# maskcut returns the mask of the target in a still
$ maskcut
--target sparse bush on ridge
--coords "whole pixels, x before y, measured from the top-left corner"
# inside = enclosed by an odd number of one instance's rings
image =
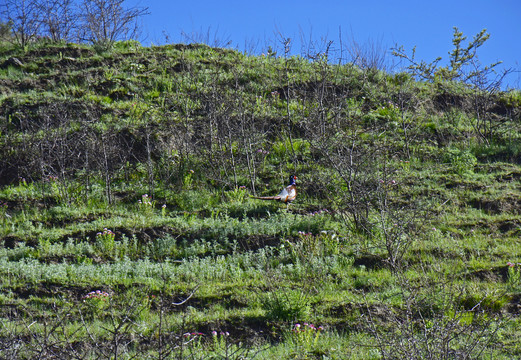
[[[6,0],[0,7],[0,13],[6,21],[1,28],[1,38],[12,42],[24,48],[34,42],[42,40],[57,43],[64,41],[69,42],[85,42],[93,44],[95,49],[102,51],[108,50],[118,40],[136,39],[140,29],[138,20],[148,14],[148,8],[136,7],[124,7],[124,0],[84,0],[80,1],[66,0],[43,1],[39,0]]]

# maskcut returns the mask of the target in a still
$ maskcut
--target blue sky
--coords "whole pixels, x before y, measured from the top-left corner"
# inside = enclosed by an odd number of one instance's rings
[[[430,62],[440,55],[445,61],[452,46],[453,27],[456,26],[470,39],[481,30],[486,28],[491,37],[478,52],[479,60],[485,65],[501,60],[504,66],[521,70],[521,0],[390,1],[362,0],[355,1],[309,0],[211,1],[128,0],[127,5],[137,4],[149,8],[150,14],[143,19],[143,44],[164,44],[168,38],[169,43],[189,42],[181,33],[193,35],[196,39],[208,39],[211,46],[216,39],[222,44],[229,41],[231,47],[261,53],[270,45],[275,48],[280,45],[280,35],[292,39],[292,52],[301,54],[300,38],[302,34],[319,44],[323,38],[333,41],[332,48],[339,47],[341,32],[344,45],[352,38],[360,44],[376,44],[384,50],[399,44],[409,51],[417,46],[417,58]],[[507,80],[514,87],[520,88],[520,76],[518,72]]]

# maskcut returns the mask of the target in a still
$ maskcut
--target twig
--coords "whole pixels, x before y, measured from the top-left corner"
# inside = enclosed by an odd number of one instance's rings
[[[178,303],[173,302],[172,304],[176,306],[178,306],[182,305],[188,301],[195,293],[199,287],[201,285],[197,285],[192,291],[189,296],[180,302]]]

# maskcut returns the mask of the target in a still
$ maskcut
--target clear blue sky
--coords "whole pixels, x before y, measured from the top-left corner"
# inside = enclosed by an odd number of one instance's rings
[[[372,0],[342,1],[324,0],[318,1],[300,0],[228,1],[188,0],[182,1],[160,0],[128,0],[127,5],[137,4],[149,8],[150,14],[143,19],[143,44],[165,44],[167,35],[170,43],[189,42],[181,33],[192,34],[201,39],[209,35],[210,46],[216,38],[222,42],[231,41],[230,47],[262,53],[269,45],[280,46],[278,34],[293,39],[293,52],[299,54],[301,50],[299,42],[302,33],[308,39],[319,40],[324,37],[334,42],[332,47],[338,47],[340,28],[344,42],[352,38],[360,43],[375,43],[387,49],[397,44],[410,50],[417,45],[417,57],[430,62],[440,55],[445,61],[452,46],[453,27],[456,26],[470,39],[485,27],[492,36],[478,52],[478,57],[483,64],[489,64],[498,60],[503,61],[504,66],[521,70],[521,0],[448,0],[428,1]],[[518,72],[507,81],[516,88],[520,87],[521,78]]]

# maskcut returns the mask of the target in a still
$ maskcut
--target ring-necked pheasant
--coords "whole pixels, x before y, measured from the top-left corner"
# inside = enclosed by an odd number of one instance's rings
[[[282,190],[278,195],[274,196],[266,196],[262,197],[252,196],[252,198],[264,200],[277,200],[283,202],[287,204],[291,202],[296,198],[297,194],[296,181],[297,177],[295,175],[291,175],[289,179],[289,185]]]

